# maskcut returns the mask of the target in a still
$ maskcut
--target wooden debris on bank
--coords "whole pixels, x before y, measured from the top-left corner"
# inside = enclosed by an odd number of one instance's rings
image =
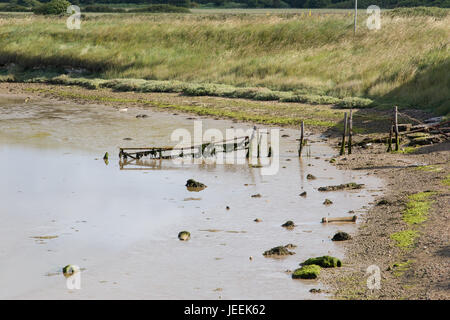
[[[332,218],[328,217],[323,217],[321,222],[324,223],[342,222],[356,222],[357,218],[357,217],[355,214],[354,216],[348,217],[336,217]]]

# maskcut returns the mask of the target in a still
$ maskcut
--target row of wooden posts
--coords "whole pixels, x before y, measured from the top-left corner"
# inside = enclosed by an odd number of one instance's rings
[[[119,158],[122,159],[127,160],[128,157],[135,160],[139,160],[143,157],[148,156],[155,159],[170,159],[190,156],[193,158],[201,156],[207,148],[213,156],[216,152],[216,148],[220,146],[223,152],[228,152],[242,150],[242,149],[247,150],[246,156],[248,159],[252,153],[253,155],[252,147],[256,147],[256,157],[260,158],[265,156],[261,154],[261,136],[265,132],[261,132],[254,126],[252,134],[249,136],[236,137],[232,139],[215,142],[211,142],[179,148],[171,147],[120,147]],[[272,147],[268,145],[268,152],[267,157],[272,157]],[[164,155],[163,152],[170,152],[170,155]],[[179,154],[173,154],[174,151],[179,151]],[[243,141],[238,143],[238,139]]]
[[[346,137],[348,133],[348,154],[352,154],[352,145],[353,125],[353,121],[352,119],[353,115],[353,111],[354,110],[350,109],[349,116],[347,116],[347,112],[344,113],[344,127],[340,151],[340,155],[344,155],[345,153]]]
[[[162,151],[169,151],[180,150],[181,154],[174,157],[183,157],[185,151],[190,149],[193,158],[195,155],[194,149],[202,150],[208,146],[216,144],[222,144],[224,150],[228,150],[225,146],[227,141],[222,141],[217,143],[208,143],[196,146],[176,149],[172,147],[158,148],[153,147],[137,148],[120,148],[119,157],[138,159],[143,156],[150,155],[156,158],[173,158],[173,156],[163,156]],[[352,154],[353,138],[353,111],[351,108],[348,114],[344,113],[343,127],[343,132],[340,150],[340,156],[345,155],[346,144],[348,148],[348,154]],[[257,138],[257,158],[260,158],[260,142],[261,142],[259,129],[258,131],[255,125],[251,136],[246,136],[233,139],[232,150],[235,151],[240,147],[247,149],[247,157],[249,157],[250,151],[250,146],[253,139]],[[387,152],[392,152],[392,139],[395,134],[395,151],[399,151],[399,136],[398,113],[398,107],[394,105],[393,112],[393,116],[389,131],[388,146]],[[299,157],[301,157],[303,148],[306,144],[305,133],[305,128],[304,121],[301,121],[301,127],[300,140],[298,152]],[[268,157],[271,157],[272,153],[271,146],[269,148]],[[242,145],[237,143],[237,139],[243,139]],[[348,137],[348,142],[346,143],[347,135]],[[215,154],[215,146],[213,151]]]
[[[350,109],[349,113],[345,112],[343,122],[343,131],[341,143],[340,148],[340,154],[341,156],[345,154],[345,149],[347,144],[348,150],[348,154],[352,154],[353,138],[353,111],[354,110]],[[398,151],[400,146],[399,132],[398,115],[398,107],[394,105],[393,111],[393,115],[392,122],[390,126],[388,142],[388,147],[387,152],[392,152],[392,139],[395,134],[395,151]],[[300,158],[302,155],[302,150],[304,145],[306,141],[304,138],[304,123],[302,120],[301,125],[301,130],[299,148],[298,153]],[[346,142],[347,136],[348,138],[348,142]]]
[[[344,129],[342,139],[341,147],[340,151],[340,155],[344,155],[346,153],[345,152],[346,137],[348,133],[348,154],[352,154],[352,143],[353,125],[352,118],[353,112],[350,108],[349,117],[347,116],[347,112],[344,113]],[[306,143],[306,141],[304,137],[304,121],[301,122],[301,127],[300,140],[298,153],[299,157],[301,157],[303,148]]]
[[[353,111],[354,110],[350,109],[348,117],[347,112],[344,113],[344,125],[342,138],[340,152],[341,156],[345,154],[346,140],[348,134],[348,141],[347,145],[348,149],[348,154],[352,154],[352,147],[353,143],[352,139],[353,133],[353,121],[352,117],[353,115]],[[387,152],[392,152],[392,138],[395,133],[395,151],[399,151],[400,143],[399,135],[398,118],[398,107],[394,105],[393,112],[393,116],[389,131],[388,146]]]

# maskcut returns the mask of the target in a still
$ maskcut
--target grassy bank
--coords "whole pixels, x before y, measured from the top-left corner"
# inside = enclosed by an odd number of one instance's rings
[[[121,81],[123,85],[138,83],[139,90],[161,87],[162,82],[167,89],[168,84],[184,83],[182,93],[194,95],[210,94],[220,96],[245,97],[249,94],[262,100],[271,100],[309,102],[319,99],[327,101],[337,98],[336,103],[356,97],[373,100],[377,104],[409,106],[432,110],[440,114],[448,114],[450,110],[449,76],[450,58],[448,41],[450,17],[408,16],[383,15],[381,31],[370,31],[365,26],[365,17],[360,17],[357,36],[353,37],[352,26],[353,18],[347,14],[291,14],[248,15],[244,14],[182,15],[173,14],[88,16],[83,19],[81,30],[67,30],[64,18],[25,16],[0,18],[0,64],[4,65],[3,78],[13,77],[25,71],[55,69],[62,73],[69,68],[82,68],[90,79],[81,81],[98,81],[91,78],[112,79],[128,78],[150,80],[145,84],[136,80]],[[264,87],[256,90],[241,89],[249,87]]]

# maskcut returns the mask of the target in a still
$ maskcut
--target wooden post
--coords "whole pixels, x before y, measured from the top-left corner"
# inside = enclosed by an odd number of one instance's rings
[[[393,128],[393,123],[391,123],[389,133],[388,143],[388,147],[387,152],[391,152],[392,150],[392,144]]]
[[[396,105],[394,108],[394,121],[395,139],[395,151],[399,151],[399,138],[398,121],[398,108]]]
[[[301,124],[301,132],[299,148],[298,152],[299,156],[300,157],[301,157],[304,141],[304,121],[302,121]]]
[[[257,146],[257,158],[260,158],[260,133],[258,128],[256,132]]]
[[[357,19],[357,0],[355,0],[355,6],[354,21],[354,35],[356,35]]]
[[[349,120],[349,131],[348,136],[349,134],[348,147],[348,154],[351,154],[352,152],[352,109],[350,109]]]
[[[257,145],[255,147],[255,142],[257,143],[257,135],[256,137],[257,131],[257,127],[255,126],[254,125],[252,133],[249,139],[248,157],[249,158],[253,159],[254,148],[257,148]]]
[[[345,140],[347,128],[347,112],[345,112],[344,115],[344,130],[342,138],[340,154],[341,156],[345,154]]]

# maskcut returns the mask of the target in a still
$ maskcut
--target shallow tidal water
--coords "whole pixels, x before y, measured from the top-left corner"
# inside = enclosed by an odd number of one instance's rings
[[[293,280],[287,270],[294,270],[306,258],[328,254],[343,258],[342,243],[332,243],[331,238],[338,229],[352,234],[358,224],[321,224],[321,217],[347,216],[352,209],[360,217],[374,196],[381,193],[381,181],[362,172],[338,170],[327,161],[337,153],[317,136],[309,136],[311,157],[297,158],[298,130],[285,129],[279,133],[289,136],[280,138],[280,169],[276,175],[263,176],[260,169],[244,164],[174,164],[171,160],[151,161],[151,167],[140,166],[138,170],[120,170],[118,155],[118,146],[171,145],[170,134],[177,128],[193,129],[193,117],[132,107],[122,112],[113,107],[41,99],[24,102],[24,96],[0,95],[0,195],[0,298],[70,299],[323,299],[328,295],[308,293],[311,288],[324,288],[318,280]],[[68,264],[81,266],[81,289],[68,289],[60,268]],[[290,243],[297,245],[294,255],[278,259],[265,257],[261,254],[270,248]],[[365,188],[357,191],[319,192],[317,187],[352,182],[365,183]],[[204,128],[248,128],[250,125],[223,120],[201,119]],[[184,185],[191,177],[209,186],[200,192],[189,192]],[[184,242],[177,240],[178,231],[191,231],[191,240]],[[291,231],[280,226],[288,220],[293,220],[297,226]],[[107,150],[110,156],[108,165],[101,159]],[[326,197],[334,202],[329,207],[322,204]],[[306,180],[307,173],[316,176],[317,180]],[[146,114],[148,118],[135,118],[139,114]],[[303,191],[307,191],[307,197],[298,196]],[[260,199],[250,196],[260,193]],[[253,222],[258,217],[262,222]]]

